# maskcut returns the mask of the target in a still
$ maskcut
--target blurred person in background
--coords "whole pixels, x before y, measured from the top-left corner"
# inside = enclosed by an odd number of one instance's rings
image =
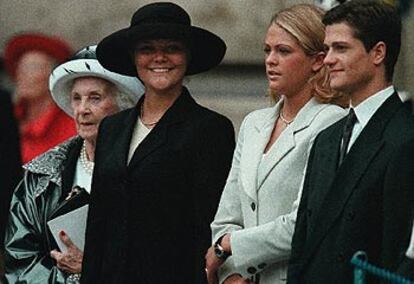
[[[191,25],[190,17],[185,10],[173,3],[159,2],[140,7],[133,16],[129,27],[116,32],[103,39],[98,45],[97,52],[98,59],[105,68],[122,74],[137,76],[145,85],[145,94],[135,107],[105,119],[100,127],[96,149],[96,164],[94,173],[90,208],[87,227],[82,283],[143,283],[154,284],[177,283],[205,283],[204,254],[210,243],[210,232],[209,225],[213,218],[230,167],[234,146],[234,129],[229,119],[196,103],[183,83],[185,75],[199,74],[220,64],[227,48],[222,39],[207,30]]]
[[[254,111],[245,118],[241,127],[230,173],[214,221],[211,225],[214,244],[206,254],[206,270],[210,283],[252,283],[273,284],[286,282],[287,262],[290,255],[291,245],[304,171],[311,147],[318,133],[347,114],[339,105],[329,104],[343,102],[347,99],[330,89],[327,71],[323,64],[325,53],[323,42],[326,31],[322,22],[323,11],[315,6],[303,4],[285,9],[275,14],[270,22],[264,42],[265,63],[270,93],[273,99],[277,102],[275,107]]]
[[[13,111],[13,107],[11,99],[11,94],[0,85],[0,280],[4,273],[4,261],[3,257],[5,228],[7,222],[10,202],[13,191],[18,182],[21,177],[21,172],[20,149],[17,123]],[[0,72],[3,73],[3,65],[1,60],[0,65]],[[4,74],[0,74],[1,77]],[[1,84],[4,81],[0,81]]]
[[[49,80],[52,97],[60,108],[75,121],[78,135],[66,141],[36,158],[24,166],[25,171],[23,179],[14,193],[11,205],[10,218],[5,237],[6,261],[6,279],[8,283],[63,283],[67,281],[78,282],[81,269],[83,252],[74,245],[69,236],[62,230],[59,236],[68,249],[65,253],[55,250],[49,236],[47,223],[67,197],[74,193],[77,186],[83,188],[90,194],[93,167],[95,146],[99,124],[103,118],[124,109],[134,106],[143,92],[143,85],[134,77],[124,76],[108,71],[101,66],[96,59],[95,46],[89,46],[76,53],[72,59],[60,65],[53,70]]]
[[[35,157],[62,142],[68,138],[76,134],[75,124],[71,118],[55,105],[48,89],[48,78],[54,66],[63,62],[71,55],[72,51],[68,44],[60,38],[53,37],[38,33],[25,33],[14,36],[10,39],[5,46],[4,56],[6,69],[10,77],[15,84],[15,92],[14,96],[15,106],[15,113],[18,120],[20,136],[22,162],[26,163]]]

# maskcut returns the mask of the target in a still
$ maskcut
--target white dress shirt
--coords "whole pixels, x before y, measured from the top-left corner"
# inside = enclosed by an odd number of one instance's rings
[[[367,98],[355,107],[352,106],[352,102],[350,107],[354,109],[357,119],[357,120],[353,128],[352,134],[348,146],[347,152],[348,152],[364,128],[375,113],[381,106],[395,91],[394,87],[392,85],[388,87]]]

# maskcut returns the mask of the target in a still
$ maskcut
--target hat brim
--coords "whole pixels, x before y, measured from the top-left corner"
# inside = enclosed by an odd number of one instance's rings
[[[108,70],[130,76],[138,76],[131,52],[134,45],[143,40],[150,39],[173,39],[182,41],[187,44],[190,51],[190,58],[185,75],[190,75],[200,73],[208,70],[218,65],[222,60],[226,51],[226,46],[223,40],[216,35],[208,31],[198,27],[173,24],[164,24],[143,24],[120,30],[104,38],[97,46],[97,57],[100,63]]]
[[[52,96],[57,105],[69,115],[74,117],[73,111],[70,102],[70,95],[73,82],[75,79],[83,77],[97,77],[108,81],[114,84],[122,93],[122,95],[126,95],[131,103],[130,107],[134,106],[137,102],[139,98],[144,92],[144,88],[143,86],[136,77],[125,76],[106,70],[100,65],[96,59],[80,59],[69,61],[55,68],[49,78],[49,87]]]

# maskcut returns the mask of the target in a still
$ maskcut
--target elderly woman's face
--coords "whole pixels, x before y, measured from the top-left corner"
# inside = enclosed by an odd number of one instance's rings
[[[105,80],[94,77],[86,77],[82,78],[75,79],[71,92],[71,106],[73,110],[78,134],[84,139],[90,142],[94,142],[97,136],[99,124],[104,117],[116,113],[119,109],[114,95],[115,88],[112,84]]]
[[[162,39],[158,40],[148,40],[138,43],[135,49],[135,63],[138,75],[143,82],[147,90],[162,92],[174,89],[178,87],[181,88],[183,79],[187,68],[187,50],[185,46],[181,41]]]

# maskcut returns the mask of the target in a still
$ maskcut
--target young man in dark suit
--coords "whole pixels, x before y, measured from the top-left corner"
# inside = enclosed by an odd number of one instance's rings
[[[367,253],[369,261],[388,269],[395,270],[404,256],[408,243],[411,230],[411,208],[413,208],[414,191],[404,186],[398,186],[400,181],[393,172],[397,171],[400,165],[395,155],[404,143],[414,138],[414,122],[409,111],[403,105],[392,84],[393,70],[399,54],[401,39],[401,19],[394,8],[379,1],[363,1],[356,0],[347,2],[328,11],[323,20],[326,26],[325,42],[327,53],[324,63],[329,67],[331,88],[349,94],[351,107],[348,116],[325,130],[316,139],[309,158],[292,246],[292,251],[288,275],[288,283],[351,283],[353,274],[350,259],[355,252],[362,250]]]

